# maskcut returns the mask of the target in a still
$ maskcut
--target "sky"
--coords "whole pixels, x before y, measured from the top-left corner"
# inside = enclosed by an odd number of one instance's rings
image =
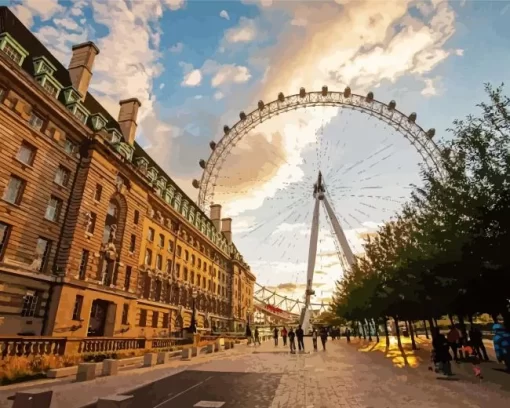
[[[120,99],[136,97],[142,102],[137,140],[193,200],[198,196],[190,181],[201,178],[200,159],[207,160],[211,152],[208,142],[221,140],[224,125],[234,126],[241,111],[252,112],[260,99],[270,103],[281,92],[290,96],[304,87],[309,91],[319,91],[323,85],[340,92],[349,85],[354,93],[365,95],[371,90],[380,102],[396,101],[398,109],[407,114],[417,112],[417,122],[425,129],[436,128],[436,139],[447,138],[453,120],[477,112],[476,104],[484,99],[484,83],[510,82],[510,24],[510,2],[501,1],[408,1],[386,0],[275,1],[267,0],[219,1],[169,0],[79,0],[73,1],[43,0],[15,1],[0,0],[0,4],[9,4],[16,14],[66,66],[70,61],[72,44],[93,40],[101,49],[94,66],[90,90],[116,118]],[[339,108],[315,107],[279,115],[251,130],[231,151],[218,170],[214,201],[223,205],[222,217],[233,217],[234,240],[260,282],[291,298],[303,296],[313,203],[312,188],[319,169],[323,172],[331,203],[355,253],[363,252],[359,232],[371,232],[392,216],[409,196],[411,184],[419,184],[420,157],[405,137],[372,116]],[[322,210],[314,280],[315,302],[327,301],[343,271],[329,223]]]

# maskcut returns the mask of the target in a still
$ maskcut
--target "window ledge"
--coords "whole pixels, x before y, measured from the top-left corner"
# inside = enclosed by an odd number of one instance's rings
[[[23,170],[29,169],[32,170],[34,169],[33,165],[31,164],[26,163],[22,161],[17,157],[13,157],[15,161],[19,163],[23,168]]]
[[[16,208],[21,209],[21,208],[20,204],[11,202],[2,197],[1,200],[6,203]]]
[[[90,232],[86,231],[85,234],[86,237],[91,238],[92,238],[94,234],[92,233],[94,232]]]
[[[54,184],[61,189],[68,189],[68,186],[61,184],[60,184],[55,181],[53,181]]]
[[[52,220],[45,217],[43,217],[44,220],[50,222],[54,224],[58,224],[59,222],[58,218],[61,216],[59,215],[56,220]]]

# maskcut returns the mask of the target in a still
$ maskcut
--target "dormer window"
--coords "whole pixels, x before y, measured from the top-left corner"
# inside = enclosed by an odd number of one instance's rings
[[[157,179],[158,175],[158,172],[156,168],[152,167],[148,170],[147,175],[148,179],[149,178],[151,182],[153,182]]]
[[[81,122],[84,124],[86,124],[88,118],[90,114],[90,113],[86,108],[81,105],[81,103],[74,103],[67,106],[68,110]]]
[[[144,157],[138,157],[137,159],[136,157],[135,163],[142,174],[146,174],[148,169],[148,164],[149,164],[148,160]]]
[[[114,144],[118,143],[122,140],[122,136],[120,132],[118,130],[114,129],[109,129],[107,130],[110,136],[110,143]]]
[[[159,177],[161,178],[158,178],[156,187],[157,193],[159,196],[163,196],[163,194],[166,188],[167,180],[163,177]]]
[[[36,57],[33,59],[34,65],[34,73],[36,76],[40,74],[47,74],[51,76],[53,76],[53,75],[56,70],[55,66],[45,57],[43,56],[39,56],[41,57]]]
[[[81,97],[80,93],[72,87],[68,87],[64,89],[64,95],[65,103],[66,105],[73,104],[79,101],[80,101]]]
[[[169,204],[171,204],[175,193],[175,190],[173,186],[169,186],[165,191],[164,193],[164,197],[165,201]]]
[[[72,141],[68,139],[66,139],[64,143],[64,149],[66,153],[71,154],[72,154],[76,152],[77,148],[76,144]]]
[[[4,33],[0,35],[0,50],[2,50],[5,55],[13,61],[20,66],[23,64],[24,59],[28,56],[28,52],[8,33]]]
[[[107,119],[100,113],[96,113],[91,116],[91,121],[92,127],[95,131],[99,131],[103,129],[107,122]]]

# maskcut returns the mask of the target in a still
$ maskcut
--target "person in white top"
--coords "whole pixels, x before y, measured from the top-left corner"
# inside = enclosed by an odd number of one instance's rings
[[[315,351],[317,351],[317,342],[318,334],[316,328],[313,328],[312,334],[313,346]]]

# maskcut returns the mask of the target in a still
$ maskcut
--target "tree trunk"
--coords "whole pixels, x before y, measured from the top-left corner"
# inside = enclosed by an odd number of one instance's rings
[[[427,323],[426,320],[423,320],[423,322],[425,333],[426,338],[429,339],[429,335],[427,327]]]
[[[361,326],[363,337],[363,339],[366,340],[366,335],[365,326],[362,322],[361,324]]]
[[[459,322],[460,330],[464,339],[467,339],[467,332],[463,314],[459,314],[458,317]]]
[[[431,332],[431,338],[434,339],[437,329],[438,331],[437,325],[435,326],[434,327],[433,318],[429,318],[428,320]]]
[[[470,325],[470,329],[472,329],[474,324],[473,321],[473,314],[468,314],[468,320]]]
[[[409,329],[408,321],[406,321],[408,320],[404,321],[405,325],[405,328],[408,333],[409,333],[410,330]]]
[[[448,314],[448,317],[451,323],[451,326],[455,326],[454,319],[453,321],[453,316],[450,314]]]
[[[386,343],[386,347],[389,348],[390,342],[389,337],[388,326],[388,318],[385,316],[383,316],[384,330]]]
[[[415,337],[419,337],[419,333],[417,332],[416,327],[413,321],[410,321],[410,325],[411,325],[415,335]]]
[[[394,319],[396,331],[398,345],[401,349],[402,345],[400,335],[400,331],[398,318],[396,317],[394,317]]]
[[[411,336],[412,350],[417,350],[414,334],[414,328],[412,322],[413,321],[409,321],[410,335]]]
[[[435,326],[436,327],[438,327],[438,323],[436,318],[432,319],[434,320]]]
[[[378,323],[378,319],[373,319],[374,330],[375,332],[377,344],[378,343],[380,342],[379,331]]]
[[[365,319],[365,323],[367,327],[368,331],[368,334],[369,342],[372,342],[371,331],[372,331],[371,328],[370,321],[367,319]]]

